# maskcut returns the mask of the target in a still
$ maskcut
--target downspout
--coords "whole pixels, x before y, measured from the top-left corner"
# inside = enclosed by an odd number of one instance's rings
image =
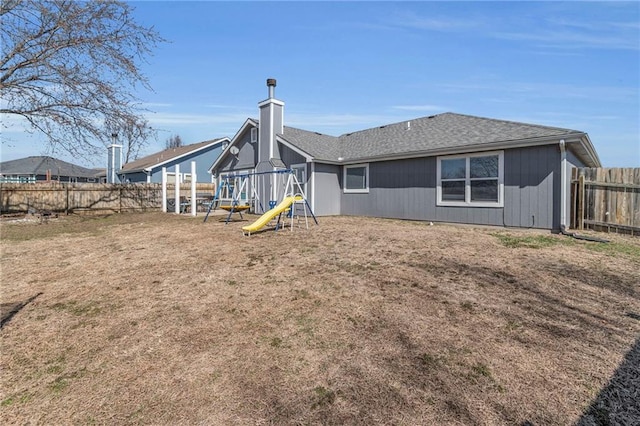
[[[561,203],[561,208],[560,227],[563,232],[566,228],[566,223],[567,187],[566,177],[567,159],[565,139],[561,139],[559,143],[561,158],[561,172],[560,183],[561,187],[560,191]]]
[[[562,234],[577,239],[605,243],[609,242],[608,240],[596,237],[581,235],[567,231],[566,223],[567,213],[566,215],[567,199],[567,157],[565,140],[561,139],[559,143],[561,158],[561,210],[560,229]]]

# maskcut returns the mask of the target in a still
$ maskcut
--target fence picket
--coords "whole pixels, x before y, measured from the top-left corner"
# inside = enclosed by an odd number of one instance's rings
[[[30,210],[39,211],[47,211],[63,213],[99,212],[144,211],[161,209],[162,195],[162,185],[153,183],[133,184],[60,183],[54,181],[45,183],[0,183],[0,212],[5,213],[22,213]],[[198,183],[196,192],[214,194],[216,187],[214,183]],[[186,194],[191,184],[181,184],[181,191]],[[168,197],[174,193],[174,185],[169,185]]]
[[[583,225],[589,228],[599,230],[605,229],[634,234],[640,234],[640,168],[578,168],[573,173],[572,183],[577,184],[579,189],[572,192],[572,197],[578,197],[571,202],[572,208],[577,209],[573,213],[578,222],[573,225],[581,229]]]

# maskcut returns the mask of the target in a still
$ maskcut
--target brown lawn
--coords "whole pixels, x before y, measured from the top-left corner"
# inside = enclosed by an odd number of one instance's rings
[[[640,352],[640,238],[602,235],[613,240],[610,244],[585,242],[543,232],[455,226],[353,217],[321,218],[321,226],[243,237],[240,223],[229,224],[169,214],[152,213],[91,217],[62,217],[46,223],[1,223],[2,306],[0,423],[5,424],[460,424],[588,424],[592,421],[634,421],[634,405],[621,394],[635,395],[623,383],[637,383],[637,364],[629,361]],[[619,380],[623,388],[605,391]]]

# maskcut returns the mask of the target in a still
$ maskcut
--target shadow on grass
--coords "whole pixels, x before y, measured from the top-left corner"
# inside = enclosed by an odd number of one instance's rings
[[[638,338],[608,382],[582,416],[575,426],[591,426],[596,425],[600,426],[634,424],[640,424],[640,338]],[[638,314],[627,314],[629,316]]]
[[[0,305],[0,329],[4,328],[5,325],[21,310],[27,305],[44,293],[40,292],[23,302],[8,303],[4,303]]]

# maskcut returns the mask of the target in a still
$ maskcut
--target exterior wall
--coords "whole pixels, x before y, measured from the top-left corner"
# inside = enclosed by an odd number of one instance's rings
[[[337,215],[341,214],[342,186],[341,188],[342,174],[342,167],[339,166],[316,163],[314,166],[314,172],[313,176],[314,182],[314,188],[309,191],[308,198],[313,201],[312,207],[316,216],[320,216]],[[311,176],[311,171],[309,171],[307,176]]]
[[[143,172],[135,172],[133,173],[121,174],[121,181],[125,183],[146,183],[147,181],[147,174]]]
[[[259,104],[260,113],[259,122],[259,145],[260,145],[257,169],[261,171],[266,171],[270,168],[266,164],[273,158],[278,158],[278,152],[276,142],[276,134],[281,134],[283,131],[283,112],[284,103],[275,99],[269,99]]]
[[[237,170],[253,169],[257,163],[258,160],[257,155],[257,143],[250,143],[251,133],[250,127],[247,129],[235,145],[239,149],[239,153],[236,156],[229,154],[226,157],[218,167],[218,174],[222,173]],[[209,165],[213,164],[213,160]]]
[[[560,226],[560,173],[561,167],[559,145],[550,145],[510,150],[505,150],[505,195],[504,222],[500,225],[517,227],[551,229],[557,230]]]
[[[191,161],[196,161],[196,166],[197,182],[206,183],[210,183],[212,180],[208,170],[211,165],[215,161],[222,151],[222,143],[214,145],[213,148],[188,155],[179,159],[179,161],[174,161],[167,163],[162,166],[153,169],[151,175],[151,183],[162,183],[162,167],[167,167],[167,172],[174,173],[176,164],[180,164],[180,174],[191,174]],[[146,183],[146,175],[144,180],[141,181]]]
[[[278,143],[278,147],[282,161],[288,168],[293,164],[297,164],[306,163],[306,158],[296,152],[292,150],[280,143]]]
[[[369,193],[348,193],[340,192],[340,213],[346,215],[357,215],[404,219],[519,227],[530,227],[546,229],[558,229],[560,220],[560,155],[557,145],[505,150],[504,155],[504,207],[453,207],[437,206],[436,192],[437,180],[437,157],[432,157],[369,163]],[[339,180],[342,180],[343,167],[339,167]]]

